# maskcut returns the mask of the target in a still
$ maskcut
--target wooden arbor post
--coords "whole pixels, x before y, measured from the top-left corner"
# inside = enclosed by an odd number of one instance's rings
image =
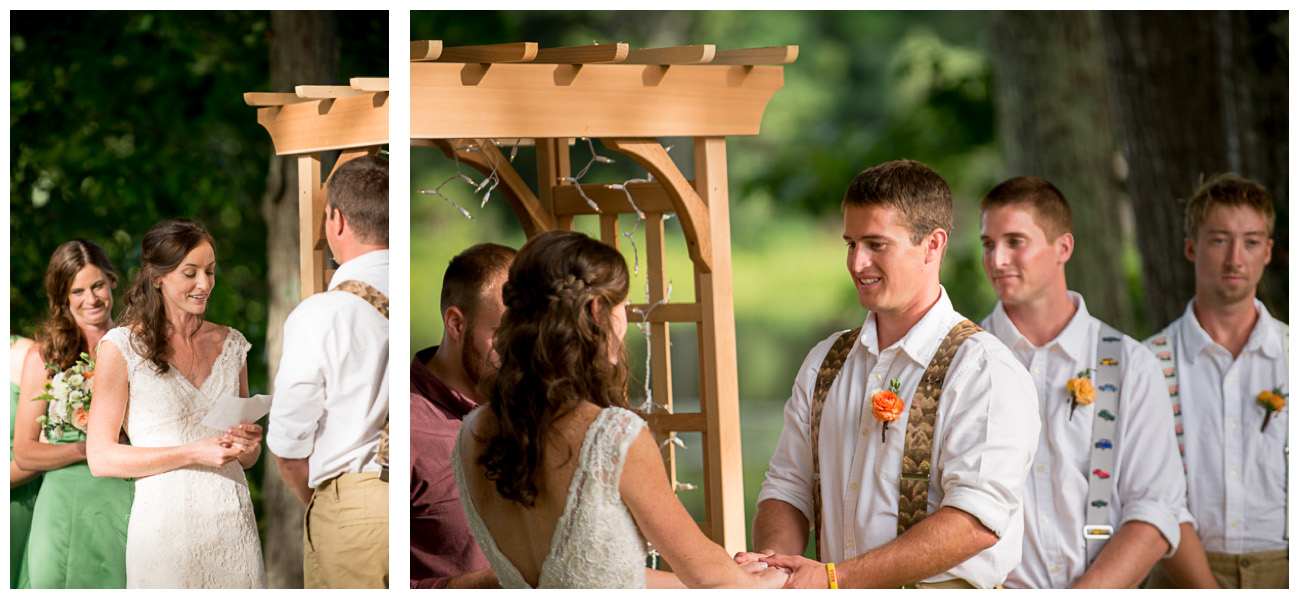
[[[411,42],[412,146],[433,146],[484,173],[496,171],[502,190],[529,238],[555,228],[572,229],[574,216],[599,214],[602,241],[618,246],[617,215],[635,212],[624,193],[601,184],[572,183],[568,146],[575,137],[600,138],[606,147],[630,157],[654,176],[654,181],[626,186],[645,216],[648,304],[629,305],[629,322],[640,322],[645,311],[667,296],[663,215],[674,212],[680,221],[694,270],[696,296],[693,302],[676,301],[660,305],[649,313],[653,397],[666,411],[651,410],[644,416],[661,444],[677,432],[700,432],[704,443],[705,533],[730,552],[745,550],[744,505],[725,141],[727,135],[756,135],[768,101],[783,84],[783,66],[797,57],[797,46],[718,51],[711,45],[633,50],[623,43],[566,48],[540,48],[534,43],[445,48],[438,40]],[[668,326],[673,323],[696,323],[699,348],[700,412],[673,413]],[[498,138],[528,138],[536,144],[539,179],[536,193],[519,177],[493,142]],[[657,137],[692,137],[696,180],[687,180],[668,155]],[[673,445],[663,446],[670,479],[677,485]]]
[[[258,107],[258,123],[268,130],[276,155],[297,155],[299,199],[301,292],[302,299],[324,290],[333,271],[328,268],[327,246],[324,234],[327,174],[321,177],[321,152],[337,150],[341,153],[333,169],[358,156],[377,154],[381,146],[388,143],[388,78],[353,78],[348,86],[297,86],[294,93],[249,92],[244,95],[246,104]]]

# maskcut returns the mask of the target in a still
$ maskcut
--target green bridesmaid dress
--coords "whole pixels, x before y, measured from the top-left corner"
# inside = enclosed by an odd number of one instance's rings
[[[10,487],[10,534],[11,540],[10,561],[11,565],[10,572],[11,589],[25,589],[30,587],[27,569],[26,550],[32,518],[32,513],[42,478],[39,476],[33,480],[18,487]],[[18,383],[11,381],[11,463],[13,459],[13,443],[15,419],[19,400],[20,388]],[[11,336],[11,346],[20,336]]]
[[[27,567],[32,588],[124,588],[126,584],[125,553],[128,520],[133,500],[133,484],[119,478],[99,478],[92,476],[85,461],[44,473],[31,518],[32,524],[27,550]],[[74,443],[86,439],[84,434],[75,431],[51,442],[58,444]]]

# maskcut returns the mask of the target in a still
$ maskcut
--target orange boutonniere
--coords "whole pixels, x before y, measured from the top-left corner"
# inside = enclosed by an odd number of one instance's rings
[[[1066,385],[1067,389],[1071,394],[1071,408],[1069,419],[1072,420],[1074,410],[1080,405],[1088,405],[1094,402],[1096,395],[1096,391],[1090,378],[1090,374],[1091,368],[1079,372],[1076,378],[1069,380]]]
[[[1266,428],[1272,415],[1286,406],[1286,400],[1287,394],[1283,394],[1278,387],[1273,389],[1260,392],[1257,398],[1258,403],[1264,407],[1265,413],[1265,419],[1261,428],[1261,433]]]
[[[904,403],[898,395],[901,381],[897,378],[892,378],[889,382],[889,390],[876,390],[871,396],[873,416],[884,424],[882,430],[882,443],[885,441],[885,436],[889,423],[898,419],[904,407]]]

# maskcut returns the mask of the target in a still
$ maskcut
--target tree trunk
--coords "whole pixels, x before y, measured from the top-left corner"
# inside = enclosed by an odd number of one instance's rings
[[[262,207],[268,226],[268,278],[271,295],[268,311],[267,350],[272,385],[281,355],[283,324],[287,316],[300,301],[298,195],[296,160],[294,156],[272,156]],[[296,84],[335,84],[338,66],[337,25],[333,14],[325,11],[271,11],[271,84],[274,92],[292,92]],[[269,588],[301,588],[303,584],[302,545],[303,507],[283,483],[273,458],[268,453],[263,485],[265,511],[264,550]]]
[[[1258,182],[1272,193],[1279,214],[1274,256],[1261,287],[1261,297],[1273,313],[1286,320],[1285,297],[1287,255],[1286,226],[1287,178],[1286,13],[1192,12],[1104,12],[1102,22],[1112,93],[1124,153],[1130,168],[1129,187],[1138,221],[1144,225],[1139,239],[1146,289],[1148,325],[1158,329],[1181,315],[1195,291],[1193,267],[1183,258],[1184,214],[1179,199],[1188,198],[1203,178],[1231,171]]]
[[[1121,219],[1121,187],[1115,172],[1115,135],[1108,103],[1104,55],[1097,15],[1091,12],[1017,11],[994,13],[990,19],[991,55],[995,70],[997,131],[1009,176],[1030,175],[1051,181],[1070,203],[1074,219],[1075,251],[1066,268],[1070,288],[1084,295],[1090,314],[1122,330],[1133,334],[1136,321],[1122,263],[1122,249],[1133,245],[1133,232],[1128,219]]]

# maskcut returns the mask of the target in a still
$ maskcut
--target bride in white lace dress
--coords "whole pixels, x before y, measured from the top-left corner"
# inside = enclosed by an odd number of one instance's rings
[[[101,342],[94,386],[87,445],[89,467],[96,477],[137,477],[127,534],[126,561],[128,588],[265,588],[266,577],[248,485],[243,470],[252,466],[260,454],[261,427],[252,423],[222,432],[199,424],[220,397],[227,395],[248,396],[246,358],[250,345],[238,331],[202,320],[215,279],[214,241],[201,225],[187,219],[174,219],[156,224],[143,238],[142,269],[125,298],[124,326],[109,331]],[[124,426],[131,445],[118,444],[117,431]]]
[[[757,563],[740,567],[724,549],[706,538],[672,492],[657,446],[644,421],[626,407],[627,366],[623,347],[629,279],[626,264],[618,250],[573,231],[551,231],[528,241],[516,256],[502,291],[506,309],[493,343],[501,367],[483,383],[488,402],[465,419],[452,452],[453,471],[470,528],[503,587],[510,588],[781,587],[786,572]],[[675,572],[646,569],[647,539]]]

